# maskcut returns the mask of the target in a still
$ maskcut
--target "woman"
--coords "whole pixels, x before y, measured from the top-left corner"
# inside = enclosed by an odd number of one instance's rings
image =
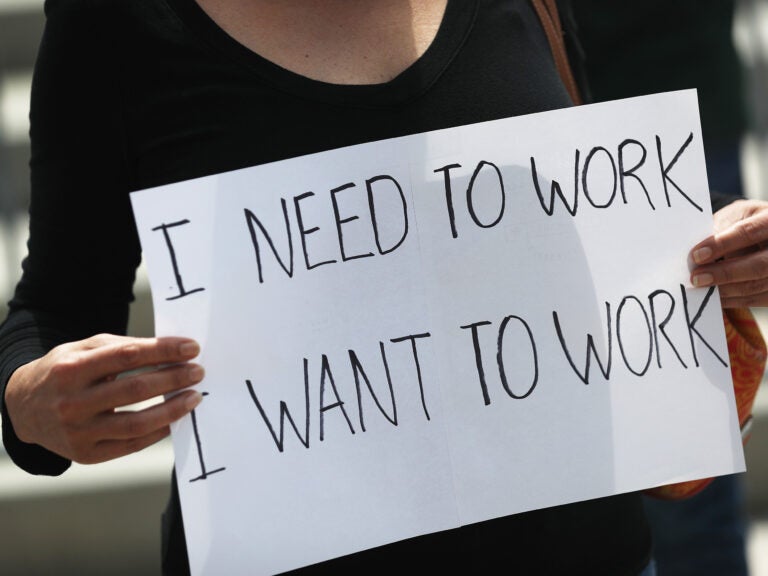
[[[201,397],[191,389],[161,404],[136,413],[114,413],[112,408],[187,388],[202,379],[202,368],[191,362],[198,352],[197,344],[182,338],[140,339],[123,337],[134,274],[141,256],[128,198],[130,191],[363,142],[568,106],[573,104],[561,82],[538,17],[527,0],[283,0],[171,0],[147,2],[124,0],[47,0],[47,24],[35,73],[31,110],[32,190],[29,254],[0,337],[0,382],[4,383],[3,436],[7,451],[19,466],[36,474],[60,474],[74,461],[99,462],[139,450],[168,434],[168,425],[192,410]],[[505,571],[522,574],[648,574],[651,545],[639,495],[627,494],[503,518],[390,545],[308,567],[301,572],[342,574],[374,569]],[[722,256],[738,253],[768,238],[766,205],[751,201],[726,207],[717,218],[725,231],[695,248],[701,280],[721,284],[725,305],[761,305],[768,301],[765,256],[756,254],[714,263]],[[164,522],[164,573],[185,574],[188,570],[180,511],[175,487]],[[116,380],[121,371],[172,363],[174,367]]]

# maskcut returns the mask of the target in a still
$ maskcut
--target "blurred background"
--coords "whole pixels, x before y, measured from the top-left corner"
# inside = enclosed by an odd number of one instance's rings
[[[96,466],[75,466],[61,478],[32,477],[15,468],[0,447],[0,572],[3,576],[66,575],[159,575],[160,541],[160,515],[167,499],[173,459],[171,444],[166,440],[136,455]],[[5,316],[5,306],[20,272],[20,263],[26,251],[28,184],[28,107],[32,68],[44,22],[41,0],[0,0],[0,318]],[[740,0],[732,33],[745,67],[745,86],[751,114],[748,131],[742,142],[742,167],[747,196],[768,199],[768,4],[768,0]],[[768,576],[768,384],[764,382],[755,407],[755,425],[752,439],[746,448],[747,472],[746,476],[750,576]],[[146,273],[140,268],[129,331],[134,335],[153,335],[152,309]],[[768,308],[755,310],[768,335]]]

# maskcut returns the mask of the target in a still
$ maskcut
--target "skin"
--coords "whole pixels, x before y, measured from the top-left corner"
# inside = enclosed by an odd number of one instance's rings
[[[136,338],[103,334],[77,342],[60,345],[41,358],[25,365],[15,371],[8,383],[5,396],[6,407],[17,436],[24,442],[38,444],[62,456],[83,464],[92,464],[120,457],[141,450],[170,434],[169,425],[185,415],[198,405],[202,397],[198,391],[185,391],[155,405],[136,411],[117,411],[118,408],[152,399],[160,395],[177,393],[203,379],[203,368],[190,362],[199,352],[199,345],[192,340],[183,338]]]
[[[136,452],[169,435],[169,425],[190,412],[201,401],[201,394],[189,388],[203,379],[202,367],[190,361],[200,353],[198,344],[185,338],[135,338],[100,334],[85,340],[58,346],[43,357],[17,369],[8,382],[4,400],[14,429],[21,441],[37,444],[79,463],[97,463]],[[341,84],[370,84],[390,81],[420,57],[433,40],[441,21],[447,0],[257,0],[198,0],[199,5],[216,23],[240,43],[282,67],[316,80]],[[718,285],[724,307],[768,306],[768,253],[761,248],[768,243],[768,202],[742,199],[715,213],[715,233],[695,246],[690,255],[697,266],[690,277],[694,286]],[[150,407],[129,412],[118,408],[166,395],[168,399]]]
[[[434,38],[441,23],[447,0],[197,0],[200,7],[226,32],[241,44],[283,68],[312,79],[335,84],[372,84],[390,81],[412,64],[425,52]]]
[[[736,200],[714,214],[714,234],[705,239],[692,248],[690,256],[696,266],[691,272],[691,283],[698,287],[718,285],[723,307],[768,307],[768,252],[764,249],[768,244],[768,202],[760,200]]]

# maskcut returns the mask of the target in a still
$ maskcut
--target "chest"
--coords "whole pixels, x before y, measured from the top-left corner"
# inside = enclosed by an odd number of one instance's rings
[[[390,82],[367,84],[338,84],[315,80],[276,65],[237,41],[210,18],[194,0],[166,0],[176,11],[178,27],[163,33],[138,29],[129,36],[135,39],[124,56],[122,73],[125,128],[125,152],[130,189],[139,189],[354,144],[551,109],[569,105],[538,20],[526,0],[449,0],[437,34],[424,54]]]
[[[435,38],[443,17],[447,0],[326,0],[289,0],[278,2],[267,0],[197,0],[198,4],[218,26],[243,46],[281,67],[308,78],[330,83],[355,85],[380,83],[390,81],[420,58]]]

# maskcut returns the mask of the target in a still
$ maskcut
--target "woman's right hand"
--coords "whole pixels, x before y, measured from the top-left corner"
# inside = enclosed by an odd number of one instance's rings
[[[56,347],[44,356],[17,369],[8,382],[5,394],[5,406],[16,434],[23,442],[37,444],[61,456],[83,464],[98,463],[136,452],[162,439],[170,433],[169,425],[194,409],[203,398],[198,391],[184,389],[201,381],[203,377],[202,366],[188,362],[199,354],[199,346],[195,341],[185,338],[137,338],[104,334]],[[137,411],[116,409],[176,392],[181,392],[161,402]]]

